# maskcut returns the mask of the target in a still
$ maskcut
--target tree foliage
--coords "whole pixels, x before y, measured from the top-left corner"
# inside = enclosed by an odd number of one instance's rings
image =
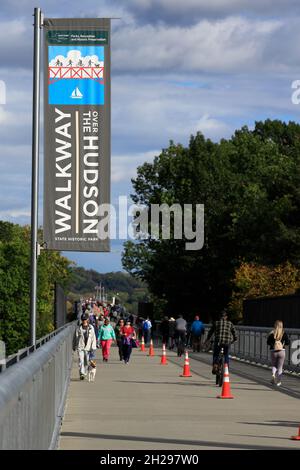
[[[235,319],[241,319],[243,310],[243,300],[248,299],[262,297],[294,294],[300,287],[300,270],[295,266],[288,262],[274,266],[264,266],[253,263],[247,263],[243,262],[236,271],[233,282],[233,293],[232,298],[229,304],[230,311]]]
[[[8,355],[29,344],[29,320],[30,298],[30,230],[28,226],[23,227],[7,222],[0,221],[0,337],[6,344],[6,348]],[[43,251],[38,259],[37,318],[37,336],[40,337],[50,332],[54,327],[54,283],[58,282],[61,286],[67,289],[71,274],[70,269],[70,261],[57,252]]]
[[[146,163],[138,168],[136,179],[132,180],[134,190],[133,201],[148,207],[152,204],[201,203],[205,204],[205,244],[201,251],[185,251],[185,240],[144,240],[126,243],[122,259],[124,268],[135,276],[146,281],[154,294],[167,300],[169,311],[190,315],[200,310],[204,317],[210,316],[228,304],[231,296],[234,273],[242,262],[252,262],[268,266],[289,262],[298,267],[300,258],[300,126],[292,122],[268,121],[256,123],[254,130],[249,130],[246,126],[236,131],[232,138],[214,143],[199,133],[191,138],[187,148],[173,142],[156,157],[153,163]]]
[[[72,276],[72,280],[69,287],[69,295],[75,298],[79,296],[86,297],[94,296],[96,293],[95,287],[101,283],[105,290],[105,294],[108,295],[108,300],[112,301],[112,297],[117,295],[118,299],[122,305],[124,305],[127,310],[133,313],[138,313],[138,301],[144,301],[148,296],[148,289],[144,283],[128,274],[123,272],[100,273],[92,269],[88,270],[82,267],[76,267],[71,268]]]

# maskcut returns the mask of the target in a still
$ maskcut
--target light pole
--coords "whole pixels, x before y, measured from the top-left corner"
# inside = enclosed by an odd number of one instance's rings
[[[95,286],[96,294],[96,302],[98,299],[98,285]]]
[[[30,346],[36,345],[36,324],[37,290],[37,268],[38,246],[38,187],[39,165],[39,132],[40,110],[40,60],[41,38],[42,15],[40,8],[34,8],[34,55],[33,60],[34,64],[33,75],[33,102],[32,125],[32,170],[31,193],[31,260],[30,271],[31,275],[30,282]]]

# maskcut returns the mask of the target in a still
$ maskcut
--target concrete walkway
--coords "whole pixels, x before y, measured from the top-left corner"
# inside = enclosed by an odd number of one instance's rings
[[[250,449],[300,449],[300,441],[293,441],[289,439],[291,435],[297,434],[300,422],[299,399],[282,393],[276,389],[234,374],[230,375],[231,391],[235,398],[231,400],[219,400],[215,398],[221,391],[215,385],[210,366],[201,360],[201,353],[196,355],[190,361],[193,376],[189,378],[181,378],[184,358],[177,358],[175,354],[168,352],[169,362],[167,366],[160,366],[160,356],[151,357],[135,349],[130,363],[126,365],[119,361],[116,347],[112,348],[110,362],[103,364],[98,350],[97,355],[97,373],[95,383],[80,382],[78,378],[77,358],[74,364],[64,420],[60,437],[59,448],[63,450],[90,449],[113,450],[139,450]],[[207,360],[206,354],[202,359]]]

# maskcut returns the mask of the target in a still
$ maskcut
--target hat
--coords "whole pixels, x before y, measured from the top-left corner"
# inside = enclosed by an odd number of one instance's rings
[[[81,315],[81,319],[82,321],[90,319],[88,318],[90,317],[86,314],[84,313]]]

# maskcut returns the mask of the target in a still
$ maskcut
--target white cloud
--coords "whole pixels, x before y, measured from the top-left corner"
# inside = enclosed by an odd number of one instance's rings
[[[127,0],[127,8],[140,20],[147,22],[151,21],[182,24],[191,23],[202,18],[221,17],[236,14],[245,13],[254,15],[258,15],[272,16],[276,13],[281,16],[289,15],[293,16],[297,12],[299,12],[299,4],[298,0],[288,0],[288,8],[286,0],[215,0],[211,1],[203,0],[185,0],[184,2],[180,0]]]
[[[118,72],[157,73],[182,73],[202,71],[208,72],[217,71],[222,73],[230,71],[244,71],[260,67],[267,67],[268,63],[264,64],[261,60],[265,46],[268,42],[268,38],[280,28],[282,24],[279,20],[252,20],[240,17],[232,17],[216,21],[205,20],[189,27],[172,26],[167,28],[163,25],[149,25],[121,28],[115,33],[113,40],[113,69]]]
[[[117,183],[121,181],[128,181],[132,178],[136,176],[136,170],[139,165],[141,165],[147,161],[152,162],[155,156],[159,155],[160,151],[156,150],[130,155],[117,155],[112,157],[112,174],[111,178],[113,183]]]
[[[30,207],[27,207],[22,209],[22,208],[14,210],[13,209],[5,210],[0,210],[0,219],[4,219],[4,220],[12,218],[18,218],[22,217],[29,218],[31,214],[30,209]]]
[[[231,130],[229,125],[222,121],[214,118],[207,114],[204,114],[197,122],[193,131],[195,133],[200,130],[205,136],[210,138],[214,140],[214,139],[218,139],[222,136],[227,136]]]

